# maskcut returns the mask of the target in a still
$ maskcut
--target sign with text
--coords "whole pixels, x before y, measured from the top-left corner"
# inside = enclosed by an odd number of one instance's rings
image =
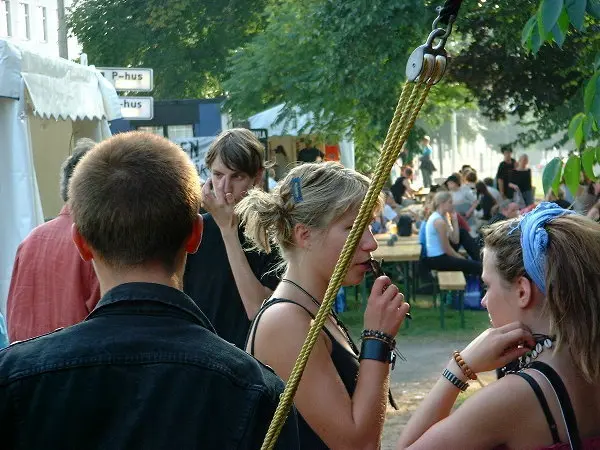
[[[122,118],[126,120],[152,120],[154,112],[153,107],[153,97],[119,97],[119,101],[121,106],[121,110]]]
[[[213,135],[209,137],[200,137],[182,138],[170,139],[175,143],[179,145],[190,157],[196,168],[201,179],[205,181],[211,176],[210,172],[205,163],[205,158],[211,143],[216,139]]]
[[[127,91],[147,92],[153,90],[153,70],[148,68],[108,68],[97,68],[105,78],[113,84],[116,90]]]

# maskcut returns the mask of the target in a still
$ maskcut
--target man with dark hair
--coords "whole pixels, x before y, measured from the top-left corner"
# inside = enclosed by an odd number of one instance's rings
[[[264,173],[263,146],[253,133],[246,129],[237,128],[224,131],[212,143],[205,160],[212,174],[202,190],[203,208],[210,213],[204,215],[204,238],[198,252],[188,258],[184,280],[184,291],[194,300],[207,316],[220,336],[243,350],[251,322],[264,300],[268,298],[279,282],[276,270],[279,261],[276,253],[266,254],[250,250],[251,244],[247,242],[234,210],[235,206],[252,187],[262,186]]]
[[[82,258],[93,263],[100,282],[102,299],[84,322],[31,340],[14,344],[0,353],[0,422],[2,426],[2,449],[80,449],[89,448],[122,449],[126,448],[161,449],[258,449],[261,445],[283,389],[283,382],[258,361],[218,337],[202,312],[181,289],[186,256],[197,249],[202,236],[202,218],[197,214],[200,203],[200,181],[192,161],[177,145],[153,134],[132,132],[119,134],[97,145],[77,166],[69,187],[69,202],[73,217],[72,238]],[[299,448],[296,415],[292,412],[277,443],[280,449]]]
[[[58,217],[35,228],[18,247],[14,264],[7,301],[7,322],[10,341],[23,340],[53,331],[58,328],[71,325],[81,321],[91,312],[100,298],[100,292],[97,278],[91,263],[82,260],[71,238],[72,217],[68,202],[68,185],[75,168],[83,157],[96,144],[92,140],[85,138],[77,141],[73,153],[61,166],[60,195],[65,203]]]

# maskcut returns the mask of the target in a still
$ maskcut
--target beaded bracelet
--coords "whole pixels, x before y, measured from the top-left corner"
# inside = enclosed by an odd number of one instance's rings
[[[467,390],[469,386],[468,383],[464,382],[457,377],[451,372],[447,369],[445,369],[442,374],[442,376],[452,383],[452,384],[463,392]]]
[[[386,342],[393,348],[396,344],[394,337],[386,333],[376,330],[364,329],[361,334],[361,339],[370,338],[377,338]]]
[[[457,364],[465,376],[472,380],[477,380],[478,378],[477,376],[467,364],[463,359],[459,352],[454,350],[453,355],[454,359]]]

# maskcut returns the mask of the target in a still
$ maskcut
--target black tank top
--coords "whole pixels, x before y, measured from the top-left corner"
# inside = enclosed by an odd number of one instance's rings
[[[352,397],[356,387],[356,383],[359,369],[359,363],[358,356],[348,350],[347,348],[337,341],[327,328],[322,329],[328,336],[332,342],[331,358],[336,369],[350,397]],[[304,450],[325,450],[329,448],[310,427],[299,413],[298,415],[298,424],[300,443],[300,448]],[[289,299],[278,298],[274,298],[265,302],[257,314],[250,328],[250,333],[252,336],[250,344],[250,354],[254,356],[254,346],[256,329],[261,316],[268,307],[278,303],[292,303],[304,309],[314,321],[315,316],[306,308],[302,305]]]

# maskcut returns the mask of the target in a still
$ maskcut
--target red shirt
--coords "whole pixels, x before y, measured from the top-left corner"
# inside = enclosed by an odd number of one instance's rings
[[[18,247],[7,300],[7,323],[10,342],[27,339],[81,322],[92,310],[100,299],[99,284],[91,262],[84,262],[71,238],[71,229],[73,222],[68,207],[64,206],[58,217],[35,228]]]

